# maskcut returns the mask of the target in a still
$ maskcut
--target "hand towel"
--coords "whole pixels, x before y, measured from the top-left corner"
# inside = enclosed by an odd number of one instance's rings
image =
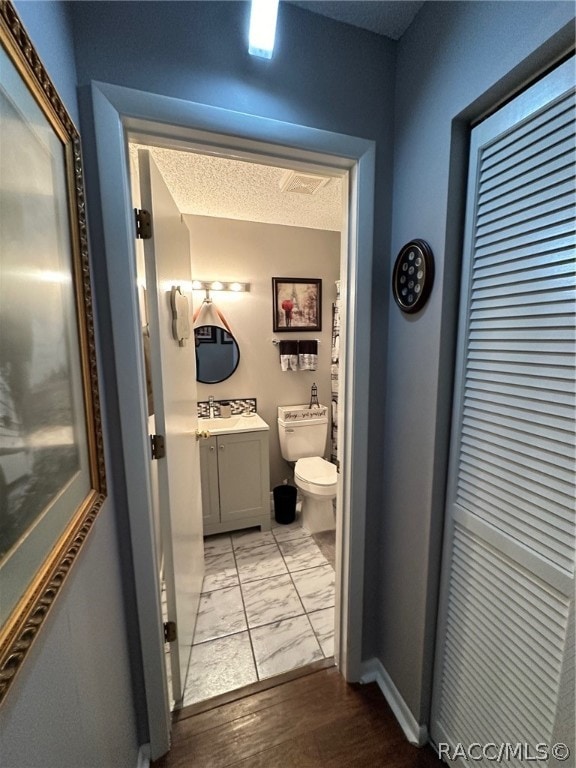
[[[294,340],[284,340],[279,342],[280,358],[281,368],[283,372],[290,370],[294,371],[298,370],[298,341]]]
[[[298,344],[299,366],[300,370],[305,370],[314,371],[317,369],[318,349],[318,340],[300,340]]]

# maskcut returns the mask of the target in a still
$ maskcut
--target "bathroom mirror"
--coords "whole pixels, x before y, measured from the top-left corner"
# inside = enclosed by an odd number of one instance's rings
[[[197,371],[197,381],[202,383],[213,384],[226,380],[234,373],[238,365],[240,357],[239,347],[234,337],[223,328],[212,325],[206,325],[195,328],[196,359]]]

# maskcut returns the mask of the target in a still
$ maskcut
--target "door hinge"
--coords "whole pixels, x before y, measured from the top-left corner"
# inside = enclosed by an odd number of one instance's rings
[[[167,643],[175,642],[177,638],[177,629],[176,622],[172,621],[168,621],[163,623],[164,637],[164,641]]]
[[[152,224],[151,215],[149,211],[142,209],[134,209],[136,229],[136,239],[152,239]]]
[[[150,435],[151,448],[152,458],[154,460],[165,458],[166,454],[165,443],[165,439],[163,435]]]

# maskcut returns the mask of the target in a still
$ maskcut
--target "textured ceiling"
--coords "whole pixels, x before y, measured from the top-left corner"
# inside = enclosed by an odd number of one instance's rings
[[[315,13],[398,40],[409,26],[416,14],[423,4],[425,0],[334,0],[287,0],[292,4]]]
[[[181,213],[245,220],[267,223],[340,231],[342,222],[342,190],[340,178],[333,178],[313,195],[281,191],[281,184],[287,173],[287,169],[176,150],[151,147],[144,147],[150,151]],[[130,144],[131,172],[137,174],[137,145]]]

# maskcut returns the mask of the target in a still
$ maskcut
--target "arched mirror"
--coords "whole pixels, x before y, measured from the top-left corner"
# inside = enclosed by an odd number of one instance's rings
[[[195,328],[196,359],[197,371],[197,382],[211,384],[218,383],[227,379],[234,373],[238,365],[240,357],[239,347],[234,337],[222,327],[211,325],[204,325]]]

